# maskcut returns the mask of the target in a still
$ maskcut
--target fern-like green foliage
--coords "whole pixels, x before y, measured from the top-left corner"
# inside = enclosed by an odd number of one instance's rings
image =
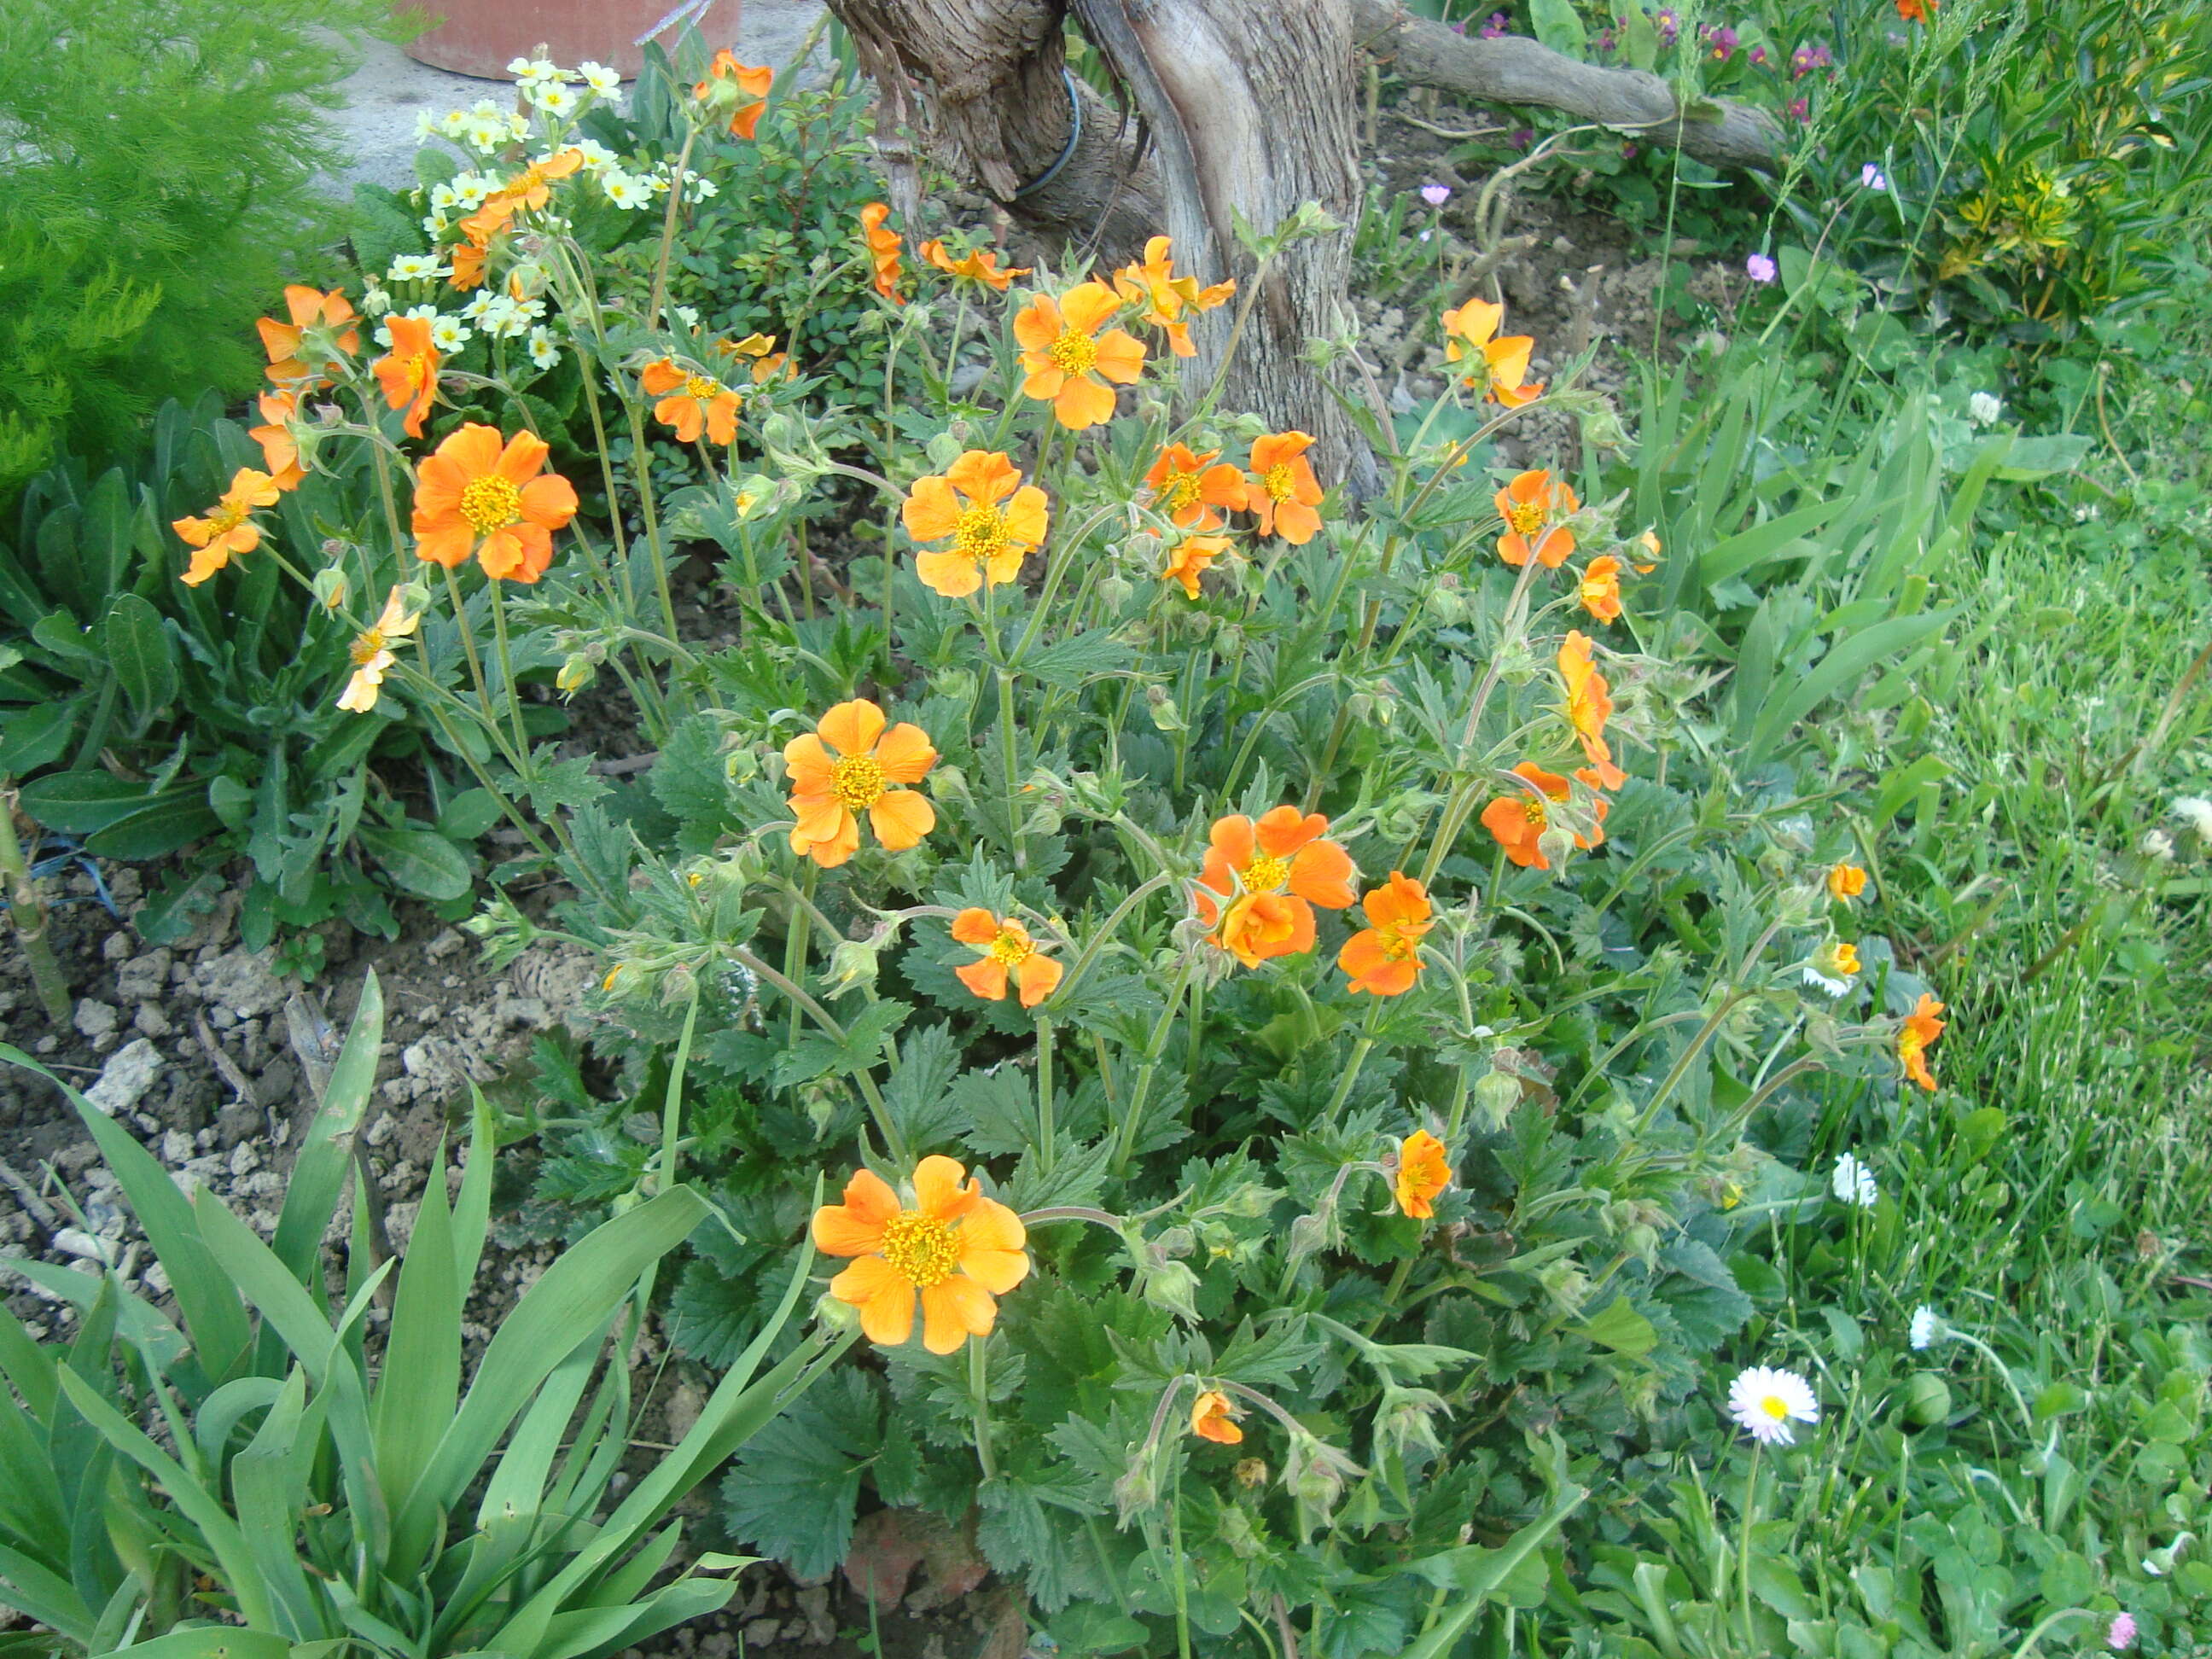
[[[149,411],[173,394],[189,401],[205,387],[242,392],[258,373],[251,319],[272,307],[283,280],[310,270],[333,221],[324,190],[340,158],[324,117],[362,34],[391,29],[390,0],[10,0],[0,8],[0,511],[27,478],[64,451],[101,460],[131,447]]]

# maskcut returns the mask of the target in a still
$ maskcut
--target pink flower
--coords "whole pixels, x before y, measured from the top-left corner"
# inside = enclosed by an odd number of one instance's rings
[[[2106,1638],[2107,1646],[2116,1651],[2124,1650],[2132,1644],[2137,1634],[2136,1622],[2130,1613],[2123,1611],[2114,1616],[2110,1624]]]
[[[1884,191],[1889,187],[1886,174],[1877,163],[1869,162],[1863,166],[1861,180],[1863,187],[1874,191]]]
[[[1506,14],[1495,11],[1480,31],[1480,39],[1496,39],[1504,37],[1508,32],[1508,19]]]
[[[1809,118],[1809,101],[1802,97],[1790,100],[1785,106],[1785,113],[1793,120],[1802,123]]]
[[[1778,269],[1774,260],[1763,253],[1754,252],[1747,257],[1745,266],[1747,273],[1753,283],[1764,284],[1776,281]]]
[[[1449,187],[1439,184],[1431,183],[1422,187],[1419,193],[1425,201],[1433,207],[1442,207],[1452,193]]]

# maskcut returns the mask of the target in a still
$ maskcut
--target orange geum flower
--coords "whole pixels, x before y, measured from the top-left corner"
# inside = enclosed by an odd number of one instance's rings
[[[727,48],[718,51],[709,67],[708,77],[695,84],[694,98],[700,100],[725,96],[732,97],[732,113],[727,130],[732,136],[748,140],[754,138],[775,75],[771,67],[752,67],[743,64]],[[733,94],[719,90],[718,82],[734,89]]]
[[[1572,532],[1558,521],[1577,512],[1580,504],[1571,487],[1541,470],[1523,471],[1495,494],[1494,503],[1505,528],[1498,544],[1499,556],[1510,567],[1525,567],[1532,556],[1544,568],[1557,568],[1575,551],[1576,543]]]
[[[990,249],[977,249],[956,258],[947,251],[941,239],[933,239],[920,244],[917,252],[930,264],[957,279],[971,282],[1000,293],[1006,292],[1013,277],[1031,274],[1032,268],[1000,268],[996,264],[997,253]]]
[[[1866,870],[1848,862],[1837,862],[1826,874],[1825,884],[1832,901],[1845,903],[1864,892],[1868,878]]]
[[[495,195],[509,200],[517,209],[543,210],[550,201],[550,184],[574,175],[583,165],[586,158],[582,149],[573,147],[533,162],[506,183]]]
[[[366,714],[375,708],[385,675],[398,659],[390,647],[391,641],[413,635],[420,624],[420,615],[408,611],[401,586],[394,586],[377,621],[358,635],[349,649],[355,670],[336,704],[340,709]]]
[[[884,228],[891,210],[886,204],[876,202],[865,204],[859,216],[873,272],[872,284],[878,292],[894,304],[904,303],[899,290],[902,240],[897,233]]]
[[[1316,440],[1309,434],[1295,430],[1261,436],[1252,443],[1249,470],[1252,480],[1246,488],[1245,508],[1258,516],[1260,533],[1278,535],[1294,545],[1303,545],[1318,533],[1322,520],[1316,509],[1325,497],[1305,453]]]
[[[645,366],[640,379],[645,394],[658,398],[653,411],[656,419],[673,429],[679,442],[696,443],[703,430],[714,444],[723,447],[735,442],[740,404],[737,393],[711,376],[689,372],[665,357]]]
[[[1000,917],[978,906],[960,910],[950,926],[954,940],[978,948],[980,959],[955,969],[956,975],[970,991],[985,1000],[1002,1000],[1008,993],[1010,975],[1022,1007],[1032,1008],[1049,996],[1063,978],[1064,967],[1058,960],[1042,955],[1024,924],[1014,919]]]
[[[1157,234],[1147,241],[1143,261],[1125,266],[1114,274],[1114,283],[1124,302],[1142,307],[1140,320],[1163,330],[1175,355],[1186,358],[1197,355],[1183,313],[1216,309],[1237,292],[1234,280],[1203,288],[1194,276],[1175,274],[1170,253],[1170,237]]]
[[[922,1159],[915,1170],[910,1208],[885,1181],[866,1168],[856,1171],[843,1190],[842,1203],[817,1208],[811,1227],[815,1245],[827,1255],[853,1260],[830,1284],[830,1296],[859,1310],[862,1331],[872,1341],[889,1347],[904,1344],[911,1335],[917,1294],[923,1314],[923,1344],[929,1352],[941,1355],[957,1352],[969,1336],[987,1336],[995,1324],[996,1297],[1012,1291],[1030,1273],[1024,1224],[1011,1208],[982,1194],[979,1180],[966,1180],[963,1164],[935,1154]]]
[[[1549,870],[1550,864],[1540,844],[1543,835],[1551,827],[1550,807],[1568,802],[1571,793],[1568,780],[1524,761],[1511,769],[1514,775],[1526,781],[1531,787],[1491,801],[1480,820],[1504,848],[1510,861],[1522,867]],[[1610,805],[1599,790],[1601,775],[1590,769],[1578,769],[1574,776],[1592,788],[1594,798],[1593,825],[1588,834],[1573,832],[1574,845],[1590,851],[1605,841],[1601,827]]]
[[[1472,297],[1458,309],[1443,312],[1441,320],[1446,333],[1447,362],[1470,361],[1473,366],[1462,382],[1468,389],[1480,387],[1485,395],[1508,409],[1521,406],[1542,394],[1543,383],[1525,383],[1534,342],[1531,337],[1495,337],[1504,318],[1504,306]]]
[[[1387,885],[1369,891],[1361,902],[1370,927],[1352,934],[1340,950],[1337,964],[1350,976],[1349,992],[1394,997],[1411,988],[1422,966],[1419,954],[1419,941],[1431,926],[1432,908],[1423,884],[1393,870]]]
[[[1400,1145],[1394,1182],[1394,1197],[1401,1212],[1414,1219],[1428,1219],[1433,1217],[1433,1200],[1452,1183],[1453,1174],[1443,1141],[1424,1128],[1405,1138]]]
[[[852,700],[830,708],[812,732],[792,739],[782,750],[793,790],[787,802],[797,818],[788,840],[793,851],[829,868],[845,863],[860,846],[859,814],[865,812],[878,839],[888,851],[904,851],[916,845],[935,825],[934,808],[925,796],[905,786],[920,782],[939,757],[926,732],[909,722],[888,726],[881,708],[868,700]]]
[[[297,395],[290,391],[274,391],[259,394],[258,405],[264,424],[249,429],[247,435],[261,447],[272,484],[282,492],[295,488],[304,477],[297,441],[290,426],[297,413]]]
[[[1231,538],[1224,535],[1185,535],[1171,549],[1161,579],[1180,582],[1188,597],[1194,601],[1200,598],[1200,580],[1212,562],[1231,546]]]
[[[993,587],[1017,578],[1024,557],[1045,539],[1049,508],[1042,489],[1024,484],[1007,454],[969,450],[955,460],[945,475],[918,478],[902,510],[902,520],[909,535],[918,543],[951,538],[949,549],[918,553],[915,569],[923,583],[946,598],[963,598],[987,585]]]
[[[326,367],[338,355],[353,356],[360,349],[356,313],[341,290],[322,293],[310,286],[288,285],[283,291],[290,322],[283,324],[264,317],[256,322],[269,362],[266,376],[280,386],[300,391],[327,383]]]
[[[1273,807],[1256,822],[1242,814],[1224,817],[1213,823],[1194,900],[1200,919],[1212,929],[1210,939],[1251,969],[1265,959],[1310,951],[1316,934],[1312,907],[1346,908],[1355,901],[1353,863],[1340,845],[1324,837],[1329,822],[1323,814],[1302,815],[1294,805]]]
[[[1190,1418],[1191,1434],[1222,1444],[1241,1444],[1244,1435],[1233,1419],[1243,1414],[1224,1393],[1214,1390],[1201,1391],[1194,1401]]]
[[[1577,587],[1577,601],[1583,609],[1601,622],[1617,621],[1622,614],[1620,580],[1621,561],[1607,556],[1593,560],[1586,566]]]
[[[1083,282],[1058,299],[1040,294],[1014,318],[1013,331],[1023,349],[1024,396],[1051,403],[1060,425],[1077,431],[1109,421],[1115,412],[1115,393],[1108,381],[1127,386],[1139,379],[1146,351],[1143,344],[1122,329],[1098,331],[1121,309],[1122,301],[1104,283]]]
[[[1927,1048],[1945,1031],[1947,1023],[1937,1017],[1945,1012],[1945,1005],[1928,994],[1922,994],[1914,1010],[1900,1024],[1896,1037],[1898,1054],[1906,1076],[1925,1090],[1933,1092],[1938,1085],[1925,1058]]]
[[[1603,732],[1613,707],[1609,693],[1609,681],[1592,666],[1591,641],[1578,630],[1569,632],[1558,654],[1558,665],[1567,692],[1566,714],[1603,789],[1619,789],[1626,778],[1614,765]]]
[[[1930,21],[1929,15],[1937,9],[1938,0],[1895,0],[1895,9],[1900,20],[1911,23],[1927,23]]]
[[[1221,451],[1210,450],[1202,454],[1194,453],[1187,444],[1178,442],[1166,447],[1145,476],[1145,483],[1153,493],[1152,505],[1180,529],[1208,532],[1219,528],[1224,520],[1215,509],[1240,510],[1245,506],[1248,492],[1246,477],[1235,465],[1218,461]]]
[[[449,286],[458,290],[467,291],[481,286],[484,279],[484,268],[489,249],[484,244],[467,242],[454,246],[450,252],[451,274],[448,278]]]
[[[251,516],[255,509],[276,504],[281,490],[269,473],[240,467],[218,503],[205,516],[181,518],[173,522],[173,529],[194,551],[182,580],[187,586],[199,586],[237,556],[256,550],[262,532]]]
[[[392,316],[388,325],[392,344],[388,353],[370,364],[391,409],[406,410],[402,429],[411,438],[422,437],[422,422],[437,393],[437,374],[441,358],[432,342],[430,323],[426,318]]]
[[[559,474],[541,474],[550,450],[545,441],[525,431],[503,443],[497,428],[470,422],[446,438],[419,467],[411,524],[419,558],[452,570],[474,553],[488,577],[535,584],[552,562],[551,532],[566,526],[578,511],[579,501],[572,484]]]
[[[756,332],[738,341],[718,340],[712,348],[714,355],[731,358],[733,362],[748,362],[751,380],[757,386],[787,369],[789,354],[775,352],[775,337]]]

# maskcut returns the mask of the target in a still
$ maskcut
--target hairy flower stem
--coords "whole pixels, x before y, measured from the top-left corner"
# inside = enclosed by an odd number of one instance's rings
[[[694,975],[676,1051],[672,1060],[664,1099],[661,1145],[659,1150],[659,1192],[672,1192],[677,1181],[683,1097],[686,1074],[702,999],[697,976]]]
[[[732,945],[725,947],[729,956],[804,1010],[836,1043],[843,1044],[848,1038],[843,1026],[799,985],[744,947]],[[858,1069],[852,1073],[870,1109],[892,1163],[909,1167],[914,1162],[903,1137],[870,1072]]]
[[[15,826],[16,791],[0,787],[0,878],[15,937],[21,946],[39,1000],[49,1019],[58,1027],[69,1019],[72,1003],[48,933],[48,913],[28,869]]]
[[[1753,1523],[1757,1498],[1757,1485],[1762,1444],[1754,1439],[1746,1480],[1745,1495],[1739,1519],[1740,1528],[1738,1571],[1738,1586],[1745,1644],[1744,1653],[1754,1658],[1760,1652],[1753,1619],[1750,1572]]]
[[[504,608],[504,584],[494,580],[490,591],[490,607],[494,622],[495,644],[506,700],[513,726],[517,753],[526,758],[531,751],[512,662],[509,638]]]
[[[450,567],[442,567],[445,582],[482,714],[482,723],[489,736],[501,748],[519,777],[526,772],[523,757],[507,749],[505,732],[492,698],[454,570]]]
[[[672,175],[647,312],[648,327],[663,327],[663,311],[666,296],[667,283],[689,160],[701,130],[697,125],[691,125],[680,150]]]
[[[1448,802],[1436,836],[1425,860],[1419,879],[1429,886],[1472,812],[1482,778],[1480,773],[1465,778]],[[1462,750],[1472,746],[1480,730],[1481,717],[1502,674],[1504,655],[1502,639],[1499,648],[1493,648],[1484,677],[1471,703],[1460,744]],[[1504,629],[1515,629],[1540,562],[1533,556],[1522,566],[1509,601]]]
[[[1116,1177],[1123,1174],[1135,1147],[1154,1075],[1175,1018],[1196,966],[1194,955],[1187,957],[1147,1046],[1122,1121],[1111,1169]]]
[[[1027,859],[1018,797],[1019,793],[1018,740],[1015,720],[1012,671],[1005,667],[996,671],[999,696],[998,717],[1009,842],[1017,872],[1027,869]]]
[[[1041,1171],[1049,1175],[1056,1161],[1056,1137],[1053,1095],[1054,1027],[1050,1018],[1042,1014],[1036,1018],[1037,1035],[1038,1151]]]
[[[993,1449],[988,1380],[988,1337],[978,1337],[969,1342],[969,1386],[971,1397],[975,1441],[980,1471],[985,1481],[996,1478],[996,1465]]]

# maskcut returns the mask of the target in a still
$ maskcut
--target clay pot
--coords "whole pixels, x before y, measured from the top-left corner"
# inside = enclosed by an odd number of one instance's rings
[[[443,21],[405,46],[407,55],[434,67],[488,79],[507,79],[507,64],[515,58],[530,56],[543,44],[551,62],[567,68],[589,59],[613,67],[627,81],[640,70],[642,53],[635,40],[679,9],[682,0],[428,0],[428,9]],[[702,36],[710,40],[735,38],[740,0],[708,0],[691,15]],[[672,25],[662,37],[664,46],[672,40],[678,28]]]

